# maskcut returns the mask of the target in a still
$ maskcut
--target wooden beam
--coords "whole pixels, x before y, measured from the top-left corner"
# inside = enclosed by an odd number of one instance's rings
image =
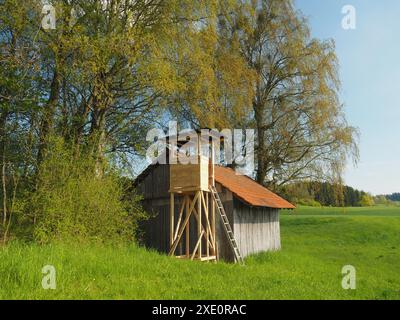
[[[207,224],[206,233],[206,240],[207,238],[206,245],[206,254],[208,258],[210,255],[210,248],[208,240],[210,236],[210,227],[209,220],[208,215],[209,217],[208,204],[208,191],[205,196],[206,202],[205,200],[204,206],[205,204],[205,216]],[[203,197],[204,197],[204,192],[203,195],[202,193]]]
[[[172,247],[174,240],[174,204],[174,194],[172,191],[170,194],[170,247]]]
[[[208,257],[203,257],[202,256],[201,261],[209,261],[216,260],[216,256],[210,256]]]
[[[190,256],[190,218],[187,223],[186,230],[186,255],[188,259]],[[190,200],[188,195],[185,195],[186,201],[186,205],[185,203],[186,209],[185,208],[186,213],[186,218],[189,214],[189,210]]]
[[[197,250],[201,245],[202,237],[204,233],[204,229],[203,232],[202,230],[199,236],[199,238],[194,249],[193,253],[191,257],[191,260],[193,260]],[[201,256],[199,256],[199,259],[201,259]]]
[[[213,244],[212,255],[214,255],[218,257],[216,249],[216,233],[215,214],[215,202],[211,196],[211,233],[213,237]]]
[[[215,145],[213,139],[211,139],[211,149],[210,162],[211,166],[210,171],[211,181],[210,181],[212,186],[215,186],[215,158]]]
[[[210,220],[211,218],[211,232],[213,245],[212,247],[211,254],[217,256],[216,249],[216,238],[215,217],[215,203],[211,195],[211,215]],[[210,182],[213,187],[215,187],[215,144],[213,139],[211,139],[211,154],[210,158],[211,166],[210,170],[211,182]]]
[[[183,216],[183,212],[185,208],[186,198],[186,196],[185,196],[183,201],[179,212],[179,216],[175,232],[173,239],[174,242],[177,236],[178,232],[181,222]]]
[[[200,239],[200,241],[198,247],[198,257],[201,258],[202,252],[202,243],[201,239],[202,231],[202,200],[203,196],[202,195],[202,191],[198,191],[199,199],[198,197],[197,208],[199,218],[198,225],[198,235]]]
[[[211,238],[213,243],[213,248],[215,244],[214,238],[215,240],[215,234],[213,234],[209,220],[208,215],[208,208],[204,207],[206,212],[205,216],[206,220],[206,224],[207,228],[206,229],[212,231],[208,234]],[[203,204],[205,204],[204,197],[202,193],[203,200]]]
[[[193,212],[193,213],[195,217],[197,222],[199,222],[199,216],[196,209],[194,207]],[[210,240],[206,238],[206,234],[204,234],[204,236],[205,240],[209,242],[211,247],[213,246],[213,244]],[[204,224],[201,224],[201,227],[204,232],[205,232],[206,228],[202,225]]]
[[[199,199],[199,194],[197,193],[194,198],[191,204],[190,208],[189,213],[185,219],[185,220],[179,232],[178,231],[178,236],[175,240],[170,250],[169,255],[173,255],[176,249],[176,248],[180,241],[184,230],[190,218],[191,214],[192,213],[197,200]]]

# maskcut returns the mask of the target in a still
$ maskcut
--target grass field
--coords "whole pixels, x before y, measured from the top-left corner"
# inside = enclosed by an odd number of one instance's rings
[[[0,249],[0,299],[199,299],[400,299],[400,207],[342,208],[312,208],[304,207],[292,212],[283,212],[281,218],[282,251],[273,253],[264,253],[248,258],[244,267],[222,263],[202,263],[177,260],[135,247],[104,247],[90,246],[76,247],[64,245],[44,246],[14,244]],[[41,288],[42,267],[48,264],[55,266],[57,273],[57,290],[45,290]],[[343,290],[341,285],[343,265],[354,265],[357,272],[357,290]]]

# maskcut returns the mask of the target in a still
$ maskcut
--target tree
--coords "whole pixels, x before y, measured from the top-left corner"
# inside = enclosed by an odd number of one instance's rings
[[[30,44],[34,36],[35,30],[22,17],[27,16],[32,4],[29,0],[21,4],[14,1],[3,1],[0,5],[0,22],[1,26],[0,35],[0,159],[1,167],[0,171],[1,181],[0,198],[2,217],[2,224],[3,234],[5,239],[11,222],[20,185],[20,178],[28,175],[31,169],[33,151],[31,141],[33,131],[32,124],[38,109],[37,104],[38,99],[36,83],[37,78],[38,58],[33,52]]]
[[[0,125],[1,203],[4,221],[10,209],[10,202],[14,188],[12,184],[14,173],[23,178],[20,184],[22,202],[46,193],[45,184],[48,171],[41,173],[47,167],[52,138],[61,138],[73,152],[73,163],[81,163],[83,157],[96,160],[94,167],[87,167],[100,181],[106,169],[113,165],[121,167],[121,160],[131,159],[142,152],[146,145],[146,131],[160,122],[168,111],[187,119],[185,113],[193,115],[199,125],[221,122],[233,114],[229,110],[240,111],[243,104],[253,96],[246,93],[251,90],[251,72],[244,62],[243,57],[220,38],[218,32],[217,17],[224,10],[229,11],[231,1],[148,0],[115,0],[111,1],[79,0],[75,1],[63,0],[50,1],[56,12],[56,29],[42,29],[42,2],[34,0],[21,1],[5,0],[0,2],[0,54]],[[62,188],[57,185],[57,193],[62,194]],[[41,202],[35,207],[46,208]]]
[[[383,195],[379,195],[373,198],[375,204],[386,205],[390,204],[390,200],[389,200]]]
[[[369,207],[374,205],[375,204],[373,198],[368,194],[364,194],[361,198],[360,202],[360,206],[365,207]]]
[[[182,25],[183,29],[174,35],[174,46],[179,50],[169,50],[169,60],[173,62],[176,75],[181,81],[181,86],[171,96],[169,102],[171,114],[181,123],[197,129],[206,127],[222,129],[231,127],[236,128],[243,126],[244,120],[248,115],[254,93],[253,83],[255,74],[247,64],[239,49],[239,42],[227,34],[221,24],[226,19],[228,19],[236,2],[231,0],[216,1],[213,14],[208,13],[196,22],[188,21]]]
[[[348,125],[338,98],[340,84],[337,72],[338,64],[333,41],[322,41],[311,38],[307,20],[294,8],[292,0],[264,0],[260,1],[247,1],[238,3],[233,14],[224,21],[223,28],[230,33],[232,39],[237,39],[242,54],[248,64],[256,73],[254,84],[256,90],[252,105],[252,123],[257,131],[257,181],[273,188],[291,181],[314,178],[320,180],[327,178],[333,181],[339,181],[347,157],[358,158],[358,151],[356,143],[357,133],[356,129]]]
[[[394,193],[390,195],[385,196],[390,200],[393,201],[400,201],[400,193]]]
[[[299,203],[301,202],[306,203],[312,203],[315,201],[325,206],[333,206],[342,207],[340,206],[353,207],[360,206],[362,196],[367,195],[364,191],[360,191],[348,186],[344,186],[336,184],[332,184],[327,182],[311,181],[301,181],[299,182],[295,182],[289,183],[282,188],[283,194],[291,201]],[[373,200],[377,203],[378,200]],[[376,197],[379,199],[383,197]],[[381,199],[382,203],[385,201]]]

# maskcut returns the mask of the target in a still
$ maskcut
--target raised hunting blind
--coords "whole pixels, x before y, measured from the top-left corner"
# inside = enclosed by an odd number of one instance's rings
[[[232,169],[215,165],[215,137],[205,139],[199,135],[194,154],[188,154],[188,149],[183,149],[186,139],[178,140],[175,148],[169,148],[167,153],[175,152],[177,157],[183,151],[191,163],[184,164],[177,161],[170,161],[166,164],[152,164],[135,181],[136,188],[143,196],[143,207],[152,217],[142,225],[143,235],[143,242],[145,246],[181,258],[193,259],[204,261],[215,261],[221,259],[232,262],[243,262],[243,257],[253,253],[280,249],[279,209],[292,209],[294,206],[257,183],[247,176],[239,175]]]

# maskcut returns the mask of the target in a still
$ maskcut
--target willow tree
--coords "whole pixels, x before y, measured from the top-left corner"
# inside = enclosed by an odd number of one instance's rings
[[[232,1],[218,1],[196,2],[185,0],[161,1],[127,1],[123,0],[105,1],[61,1],[54,1],[58,14],[56,30],[41,31],[41,39],[44,49],[50,52],[51,61],[45,61],[43,65],[52,67],[47,84],[48,103],[43,106],[43,122],[41,138],[44,142],[48,127],[56,129],[80,145],[84,143],[89,145],[100,159],[107,152],[136,153],[143,140],[147,128],[156,124],[167,109],[177,116],[193,120],[199,126],[221,126],[232,113],[239,114],[243,105],[249,105],[252,95],[251,72],[238,50],[234,49],[219,36],[218,17],[226,13],[232,6]]]
[[[229,17],[221,21],[221,27],[229,37],[240,43],[241,54],[257,75],[254,82],[255,94],[252,103],[252,122],[257,132],[257,181],[271,187],[276,187],[291,181],[306,179],[340,178],[346,160],[350,157],[357,160],[358,152],[356,143],[358,130],[348,125],[338,95],[340,88],[338,73],[338,61],[335,51],[335,46],[333,40],[323,41],[311,37],[307,21],[295,8],[291,0],[263,0],[239,2]]]
[[[224,128],[233,126],[249,113],[246,107],[251,105],[254,90],[253,85],[254,75],[241,54],[237,43],[225,35],[219,25],[219,20],[229,15],[237,1],[227,0],[214,1],[213,11],[206,10],[197,14],[195,19],[185,20],[175,29],[174,40],[166,53],[175,70],[174,74],[181,84],[168,98],[168,103],[173,116],[195,128],[208,127]]]

